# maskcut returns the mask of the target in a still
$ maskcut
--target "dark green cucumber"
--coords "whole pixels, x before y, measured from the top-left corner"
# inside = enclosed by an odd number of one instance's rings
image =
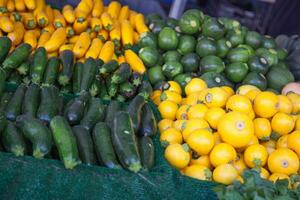
[[[89,91],[89,89],[95,78],[96,72],[97,72],[97,68],[95,62],[96,61],[92,58],[88,58],[85,62],[83,67],[80,86],[80,91]]]
[[[138,95],[136,97],[132,99],[128,106],[128,110],[127,110],[130,116],[132,121],[132,125],[135,132],[137,132],[139,128],[141,123],[142,107],[143,107],[145,103],[145,99],[142,96]]]
[[[82,119],[80,122],[80,125],[85,128],[89,131],[91,131],[96,123],[100,121],[103,121],[105,117],[105,106],[101,101],[99,98],[91,98],[89,102],[89,104],[87,110]]]
[[[125,63],[121,63],[119,68],[113,73],[112,79],[112,83],[118,84],[122,83],[126,81],[128,81],[128,80],[130,77],[132,73],[132,72],[131,68],[129,64],[124,62]]]
[[[96,77],[93,81],[93,82],[90,87],[89,90],[89,91],[91,95],[92,96],[94,97],[98,95],[99,93],[100,95],[100,91],[101,89],[105,89],[106,88],[101,88],[102,84],[100,79],[99,81],[99,78]]]
[[[99,70],[99,73],[102,74],[109,74],[113,72],[118,69],[119,66],[117,61],[116,60],[112,60],[108,62],[104,64],[103,64]]]
[[[27,115],[31,117],[35,117],[36,115],[37,110],[39,105],[40,99],[40,88],[37,84],[31,83],[33,84],[29,85],[25,93],[24,98],[22,110],[22,114]]]
[[[28,43],[24,43],[20,45],[10,54],[9,54],[3,62],[2,65],[3,68],[9,68],[14,69],[18,67],[28,58],[30,54],[32,49],[31,45],[27,44]]]
[[[100,88],[99,98],[105,100],[111,100],[111,97],[108,95],[106,86],[105,81],[104,79],[100,79],[101,89]]]
[[[76,64],[75,62],[74,69],[74,73],[72,77],[73,89],[73,93],[76,94],[80,92],[81,82],[81,80],[83,72],[84,64],[81,62],[77,62]]]
[[[12,99],[13,93],[11,92],[6,92],[2,95],[0,103],[0,113],[6,112],[5,111],[5,110],[7,106],[10,101],[11,97]]]
[[[23,75],[27,75],[30,70],[30,62],[31,61],[27,60],[24,62],[16,69],[19,74]]]
[[[90,96],[89,92],[82,92],[79,97],[76,98],[68,103],[68,104],[65,109],[64,114],[65,117],[69,123],[69,124],[74,125],[79,123],[83,116],[84,112],[84,111],[89,100]]]
[[[153,112],[150,105],[147,103],[146,102],[142,108],[141,115],[141,125],[138,132],[136,133],[140,136],[153,136],[156,134],[157,130],[156,120]]]
[[[47,53],[44,47],[38,47],[40,48],[36,49],[34,53],[32,62],[30,68],[30,75],[32,82],[38,84],[42,81],[45,69],[46,69],[47,61]]]
[[[122,110],[122,107],[120,102],[114,100],[112,101],[111,101],[106,110],[105,122],[106,122],[111,129],[112,129],[113,120],[115,115],[118,111]]]
[[[2,64],[2,63],[7,56],[11,47],[12,43],[12,42],[8,37],[4,36],[3,36],[1,37],[0,38],[0,64]]]
[[[136,92],[136,88],[129,82],[125,82],[121,84],[120,85],[119,90],[119,94],[120,94],[126,99],[128,99],[134,96]]]
[[[119,85],[114,83],[112,83],[112,76],[108,76],[107,78],[106,76],[106,86],[107,92],[110,97],[115,97],[117,94],[119,89]]]
[[[136,173],[141,170],[142,166],[141,167],[140,154],[139,156],[137,141],[132,124],[131,118],[129,114],[128,113],[124,111],[119,111],[121,112],[116,113],[113,121],[112,138],[113,145],[119,160],[123,166],[124,167],[129,170]]]
[[[48,154],[50,153],[53,143],[51,132],[46,125],[45,125],[39,120],[29,116],[21,115],[23,116],[19,116],[17,120],[17,124],[20,128],[24,135],[24,137],[28,139],[32,144],[33,152],[33,156],[37,158],[42,158]]]
[[[7,80],[7,82],[12,84],[17,85],[21,84],[22,80],[22,78],[20,74],[16,71],[13,71],[10,75]]]
[[[142,82],[143,76],[140,74],[136,72],[133,72],[130,79],[130,82],[136,87],[140,86]]]
[[[58,150],[60,158],[63,162],[66,169],[72,169],[76,166],[81,163],[79,156],[76,140],[71,128],[65,118],[61,116],[56,116],[50,121],[50,126],[55,144]]]
[[[7,74],[5,70],[1,68],[0,69],[0,96],[1,96],[4,90],[5,86],[5,81],[7,77]]]
[[[48,124],[50,123],[51,119],[59,113],[59,90],[54,86],[43,86],[41,89],[41,99],[39,107],[37,113],[37,118],[38,118]]]
[[[96,164],[96,157],[94,151],[93,141],[90,133],[83,127],[79,125],[72,127],[72,129],[73,133],[75,136],[79,153],[79,156],[83,163],[87,164],[88,165],[92,165]]]
[[[103,122],[98,122],[95,126],[93,130],[92,135],[95,147],[96,155],[97,153],[98,160],[100,160],[103,165],[109,168],[115,169],[119,169],[122,167],[121,166],[118,162],[117,157],[114,150],[112,142],[111,131],[107,124]]]
[[[73,73],[74,63],[74,55],[72,51],[70,50],[66,50],[60,53],[60,57],[63,69],[62,70],[59,75],[58,80],[59,84],[63,86],[68,85],[72,77]]]
[[[57,81],[57,77],[59,72],[60,62],[59,58],[55,57],[51,57],[48,61],[44,75],[43,83],[47,85],[55,85],[56,81]]]
[[[1,134],[6,127],[7,125],[7,121],[5,116],[4,113],[0,112],[0,136]]]
[[[153,89],[149,81],[146,80],[145,79],[139,87],[138,90],[138,94],[143,97],[145,98],[143,99],[148,99],[152,93],[153,91]]]
[[[5,110],[5,112],[6,118],[12,121],[15,121],[18,115],[19,116],[21,114],[22,106],[22,104],[24,96],[26,90],[26,86],[23,84],[21,84],[17,89],[13,96],[10,100]]]
[[[154,166],[155,162],[155,151],[153,142],[151,138],[146,136],[145,136],[138,139],[138,145],[141,162],[144,169],[147,170],[151,169]]]
[[[13,122],[8,122],[6,128],[2,134],[1,140],[4,147],[7,152],[10,152],[16,155],[17,156],[21,156],[25,155],[27,151],[25,139],[21,132],[20,132],[14,124]]]

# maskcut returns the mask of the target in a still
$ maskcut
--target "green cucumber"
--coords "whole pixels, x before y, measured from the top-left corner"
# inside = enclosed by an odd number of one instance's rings
[[[128,80],[130,77],[132,73],[132,72],[131,68],[129,64],[125,62],[124,62],[122,63],[121,63],[119,68],[113,73],[112,78],[112,83],[118,84],[122,83],[126,81],[128,81]]]
[[[249,70],[252,71],[253,71],[264,74],[265,75],[268,71],[270,66],[269,65],[266,59],[265,58],[260,56],[255,55],[251,57],[248,62]]]
[[[157,47],[157,38],[155,34],[151,32],[145,32],[140,35],[139,44],[138,42],[139,46],[144,47],[152,47],[156,49]]]
[[[90,98],[90,96],[89,92],[82,92],[81,94],[69,103],[68,104],[65,109],[64,114],[65,117],[69,123],[69,124],[74,125],[78,124],[82,118],[87,104]]]
[[[147,103],[146,102],[142,108],[141,115],[141,125],[138,132],[136,133],[140,136],[153,136],[156,134],[157,130],[156,120],[153,112],[150,105]]]
[[[179,38],[178,51],[178,52],[182,54],[182,55],[186,55],[186,54],[194,52],[196,44],[197,43],[196,40],[193,36],[187,35],[183,35]]]
[[[124,111],[119,111],[121,112],[116,113],[113,121],[112,138],[113,145],[119,160],[123,166],[124,167],[129,170],[135,173],[139,172],[142,168],[139,154],[138,149],[137,141],[132,124],[131,118],[129,114],[128,113]]]
[[[198,33],[200,31],[200,27],[201,23],[199,17],[195,15],[190,13],[183,13],[183,14],[180,19],[178,24],[180,29],[180,32],[187,34],[191,34],[192,35]]]
[[[7,82],[14,85],[18,85],[21,84],[22,80],[22,78],[20,74],[16,71],[13,71],[10,75],[7,80]]]
[[[99,70],[99,73],[102,74],[109,74],[113,72],[118,69],[119,65],[117,61],[116,60],[112,60],[108,62],[104,64],[103,64]]]
[[[6,57],[2,64],[3,69],[4,68],[8,68],[13,69],[17,68],[25,61],[26,61],[30,54],[32,49],[31,45],[30,45],[26,43],[23,43],[17,47],[13,52]]]
[[[12,43],[12,42],[8,37],[4,36],[3,36],[1,37],[0,38],[0,64],[2,64],[2,63],[7,56],[11,47]]]
[[[158,51],[154,48],[150,46],[148,47],[144,47],[139,50],[139,56],[145,65],[148,67],[155,66],[153,65],[157,64],[159,55]]]
[[[217,41],[217,56],[221,58],[227,57],[226,56],[232,46],[231,42],[225,39],[221,39]]]
[[[107,124],[103,122],[98,122],[95,126],[93,130],[92,135],[95,147],[96,155],[97,153],[98,160],[100,160],[103,165],[109,168],[116,169],[121,169],[121,165],[119,164],[113,147],[112,140],[111,131]]]
[[[267,80],[264,75],[256,72],[250,72],[250,74],[249,72],[245,78],[244,77],[243,84],[247,84],[256,86],[257,87],[261,90],[266,90],[267,86]]]
[[[231,81],[235,83],[238,83],[242,81],[246,76],[248,72],[248,65],[244,63],[240,63],[238,62],[236,63],[230,63],[230,64],[226,66],[225,71],[226,77]]]
[[[89,90],[89,94],[90,92],[91,96],[95,97],[96,96],[99,94],[100,94],[101,86],[102,86],[101,84],[101,80],[98,80],[100,79],[96,77],[93,81],[93,82],[90,87]]]
[[[142,82],[143,77],[140,73],[136,72],[133,72],[130,78],[130,82],[136,87],[140,86]]]
[[[57,77],[59,72],[60,62],[59,58],[55,57],[52,57],[48,60],[46,68],[44,75],[43,83],[47,85],[55,85],[57,80]]]
[[[147,72],[148,77],[151,84],[154,85],[158,82],[163,81],[166,79],[164,75],[163,74],[162,67],[158,65],[155,66],[150,68],[149,68]]]
[[[136,92],[136,88],[129,82],[125,82],[121,84],[120,83],[119,90],[119,94],[121,95],[126,99],[128,99],[134,96]]]
[[[77,62],[76,64],[75,62],[74,69],[74,73],[72,77],[73,89],[73,93],[76,94],[80,92],[81,82],[81,80],[83,72],[84,64],[81,62]]]
[[[145,103],[145,99],[142,96],[138,95],[132,99],[128,106],[128,108],[127,110],[131,118],[132,122],[132,126],[135,132],[137,132],[141,124],[142,108],[143,107]]]
[[[45,48],[43,47],[38,47],[40,48],[36,49],[34,53],[32,62],[30,68],[30,75],[32,82],[38,84],[42,81],[45,69],[46,69],[47,61],[47,53]]]
[[[106,110],[105,122],[106,122],[108,126],[112,129],[113,120],[115,115],[117,112],[122,110],[122,106],[120,102],[113,100],[109,103],[109,104]]]
[[[221,58],[217,57],[218,56],[208,55],[210,56],[203,57],[200,62],[200,69],[201,73],[211,72],[215,72],[220,73],[224,71],[225,69],[225,65]]]
[[[257,48],[261,45],[262,39],[260,34],[254,31],[248,31],[245,38],[245,43],[256,49]]]
[[[73,168],[81,163],[79,156],[76,140],[71,128],[66,120],[61,116],[56,116],[50,121],[50,126],[55,144],[58,150],[60,158],[63,161],[65,168],[69,169],[73,169]]]
[[[64,51],[60,53],[60,57],[62,66],[63,67],[61,72],[59,73],[58,80],[59,84],[63,86],[67,85],[71,81],[73,73],[74,63],[74,55],[72,51],[70,50],[64,50]]]
[[[153,91],[153,89],[149,81],[145,80],[144,80],[140,86],[138,88],[138,94],[143,97],[145,98],[143,99],[148,99],[152,93]]]
[[[117,94],[119,89],[119,85],[112,82],[112,76],[107,76],[105,82],[106,82],[106,86],[107,92],[110,97],[115,97]]]
[[[1,96],[0,107],[0,113],[6,112],[5,111],[5,110],[7,106],[10,101],[11,97],[12,99],[13,93],[11,92],[6,92]]]
[[[100,79],[100,86],[101,90],[100,88],[99,98],[105,100],[111,100],[111,97],[108,95],[106,86],[105,81],[106,80]]]
[[[183,72],[183,67],[181,63],[176,61],[169,61],[165,63],[162,67],[163,75],[167,77],[167,78],[171,80],[172,79],[177,75]]]
[[[186,72],[197,72],[199,68],[200,62],[200,56],[199,58],[198,54],[194,53],[189,53],[185,55],[184,55],[181,59],[180,61],[183,66],[183,71]]]
[[[153,142],[153,140],[149,137],[145,136],[138,139],[138,145],[140,157],[143,168],[143,169],[148,170],[149,170],[154,166],[155,162],[155,148]]]
[[[20,132],[14,124],[13,122],[8,122],[6,128],[2,134],[1,138],[3,146],[7,152],[10,152],[17,156],[23,156],[25,155],[27,151],[25,139],[21,132]]]
[[[234,85],[225,77],[221,74],[216,72],[206,72],[199,77],[203,80],[204,80],[209,88],[216,87],[225,86],[234,87]]]
[[[40,99],[40,88],[37,84],[31,83],[33,84],[29,85],[25,93],[24,98],[22,110],[22,114],[27,115],[31,117],[35,117],[36,115],[37,110],[39,105]]]
[[[92,58],[88,58],[85,62],[83,67],[82,74],[81,78],[80,91],[88,91],[95,78],[96,72],[97,72],[97,68],[95,62],[96,61]]]
[[[19,74],[23,75],[27,75],[30,70],[30,62],[31,61],[27,60],[24,62],[16,69]]]
[[[24,84],[20,84],[17,89],[7,105],[6,109],[5,110],[5,115],[8,120],[15,121],[18,115],[19,116],[21,113],[23,100],[26,89],[26,87]]]
[[[93,141],[91,136],[89,132],[83,127],[79,125],[72,127],[73,134],[75,135],[76,140],[79,153],[79,156],[82,162],[88,165],[92,165],[96,164],[96,157],[94,151]]]
[[[199,39],[197,44],[196,47],[196,52],[201,58],[209,55],[213,55],[217,54],[217,45],[214,39],[210,38],[203,37]]]
[[[216,39],[217,40],[221,38],[222,38],[225,33],[225,28],[223,24],[223,23],[218,20],[214,18],[210,18],[210,19],[204,21],[204,23],[202,25],[202,32],[203,36],[204,36]]]
[[[96,123],[100,121],[103,121],[105,117],[105,110],[106,110],[105,106],[101,101],[99,98],[91,98],[89,102],[88,107],[81,121],[80,120],[80,125],[85,128],[89,131],[91,131]]]
[[[51,132],[41,121],[32,117],[22,115],[22,116],[18,117],[17,122],[17,124],[20,128],[24,135],[24,137],[28,139],[32,144],[33,152],[33,156],[40,159],[50,153],[53,143]]]
[[[7,77],[7,74],[5,70],[0,67],[0,95],[1,97],[5,87],[5,81]]]
[[[169,27],[165,27],[159,32],[158,39],[158,45],[161,49],[166,50],[175,50],[177,48],[179,41],[179,40],[176,34],[176,31]]]
[[[59,95],[59,90],[54,86],[43,86],[41,89],[41,99],[39,107],[37,113],[37,118],[48,124],[50,123],[51,119],[59,113],[60,106],[59,105],[60,98]]]
[[[163,62],[165,63],[169,61],[180,61],[181,57],[181,54],[176,50],[171,50],[166,52],[165,52],[162,57],[163,58]]]

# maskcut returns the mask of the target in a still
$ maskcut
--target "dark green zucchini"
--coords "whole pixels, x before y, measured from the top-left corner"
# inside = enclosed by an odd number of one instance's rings
[[[119,94],[121,95],[126,99],[128,99],[132,97],[136,94],[136,88],[129,82],[125,82],[121,84],[120,85],[119,90]]]
[[[6,109],[5,110],[5,114],[7,119],[13,121],[15,121],[18,115],[19,116],[21,114],[22,106],[23,101],[25,92],[26,90],[26,86],[23,84],[21,84],[17,89],[13,96],[12,97],[7,105]]]
[[[1,97],[5,87],[5,81],[7,77],[7,73],[1,68],[0,69],[0,95]]]
[[[132,125],[135,133],[136,132],[137,132],[139,128],[141,123],[141,119],[142,107],[143,107],[145,103],[145,99],[142,96],[138,95],[136,97],[132,99],[128,106],[128,110],[127,110],[129,114],[132,121]]]
[[[115,115],[117,112],[122,110],[122,106],[120,102],[113,100],[109,103],[109,104],[106,110],[105,122],[106,122],[111,129],[112,129],[113,120]]]
[[[105,166],[109,168],[115,169],[119,169],[122,167],[121,166],[118,162],[117,157],[114,150],[112,142],[111,131],[107,124],[103,122],[98,122],[95,126],[93,130],[92,135],[95,147],[96,154],[98,158],[99,161]]]
[[[112,60],[108,62],[104,64],[103,64],[99,70],[99,73],[102,74],[109,74],[113,72],[118,69],[119,66],[117,61],[116,60]]]
[[[72,51],[70,50],[66,50],[60,53],[60,57],[63,69],[62,70],[59,75],[58,80],[59,84],[63,86],[68,85],[71,79],[72,79],[74,64],[74,55]]]
[[[92,165],[96,164],[96,157],[94,151],[93,141],[91,136],[89,132],[83,127],[79,125],[72,127],[72,129],[73,133],[75,136],[79,153],[79,156],[82,162],[88,165]]]
[[[1,134],[6,127],[7,125],[7,121],[5,116],[4,113],[0,112],[0,136]]]
[[[80,91],[89,91],[89,89],[95,78],[96,72],[97,72],[97,68],[95,62],[96,61],[92,58],[88,58],[85,62],[83,67],[82,74],[81,78]]]
[[[46,125],[45,125],[39,120],[29,116],[22,115],[17,118],[17,124],[20,128],[24,135],[24,137],[28,139],[32,144],[33,152],[33,156],[40,159],[50,153],[53,143],[51,132],[47,127]]]
[[[5,36],[1,36],[3,37],[0,37],[0,64],[2,64],[2,63],[7,56],[11,47],[12,43],[12,41],[10,40],[11,39]]]
[[[87,129],[89,131],[91,131],[96,123],[100,121],[103,121],[105,116],[105,106],[101,101],[99,98],[91,98],[89,102],[87,110],[82,119],[80,122],[80,125]]]
[[[74,73],[72,77],[73,91],[74,94],[76,94],[80,92],[81,82],[81,80],[83,72],[84,64],[81,62],[77,62],[76,64],[75,62],[74,69]]]
[[[13,71],[9,76],[7,80],[7,82],[14,85],[18,85],[22,83],[22,78],[21,76],[17,71]]]
[[[113,121],[112,138],[113,146],[119,160],[123,166],[124,167],[129,170],[136,173],[140,171],[142,167],[141,165],[140,156],[138,150],[137,140],[134,131],[130,115],[126,112],[125,111],[121,111],[117,113],[116,113]]]
[[[43,83],[47,85],[54,85],[56,84],[57,78],[59,72],[60,62],[59,58],[55,57],[51,57],[48,61],[44,75]]]
[[[125,63],[121,63],[119,68],[113,73],[112,79],[112,83],[118,84],[122,83],[126,81],[130,78],[131,74],[132,73],[131,68],[129,64],[124,62]]]
[[[21,132],[20,132],[14,124],[13,122],[8,122],[6,128],[2,134],[1,138],[3,146],[7,152],[10,152],[17,156],[23,156],[25,155],[27,151],[25,139]]]
[[[149,81],[144,80],[141,85],[140,85],[138,89],[138,93],[139,95],[144,97],[144,99],[148,99],[152,93],[153,91],[153,89],[150,83],[149,82]]]
[[[40,99],[40,88],[37,84],[31,83],[33,84],[29,85],[25,93],[24,98],[22,110],[22,114],[27,115],[31,117],[35,117],[36,115],[37,110],[39,105]]]
[[[6,92],[2,95],[0,103],[0,113],[6,112],[5,111],[5,110],[7,106],[10,101],[11,97],[12,99],[13,93],[11,92]]]
[[[40,48],[36,49],[34,53],[32,62],[30,68],[30,75],[32,82],[38,84],[42,81],[45,69],[46,69],[47,61],[47,53],[44,47],[38,47]]]
[[[156,134],[157,130],[157,126],[155,117],[150,105],[147,103],[146,102],[142,108],[141,119],[141,125],[138,132],[136,133],[140,136],[153,136]]]
[[[11,54],[9,54],[3,62],[2,65],[3,68],[7,68],[14,69],[18,67],[25,61],[26,61],[30,54],[32,49],[31,45],[30,45],[26,43],[23,43],[17,47]]]
[[[154,166],[155,162],[155,151],[153,142],[151,138],[146,136],[145,136],[138,139],[138,144],[140,157],[142,164],[142,165],[145,170],[149,170],[150,169]]]
[[[130,79],[130,82],[136,87],[140,86],[142,82],[143,76],[140,74],[136,72],[133,72]]]
[[[82,118],[87,104],[90,98],[90,96],[89,92],[82,92],[78,97],[68,103],[68,104],[65,109],[64,114],[65,117],[69,123],[69,124],[74,125],[78,124]]]
[[[105,81],[104,79],[100,79],[100,86],[101,90],[100,88],[99,98],[105,100],[111,100],[111,97],[108,95],[106,86]]]
[[[101,88],[102,86],[101,80],[98,80],[100,79],[96,77],[93,81],[93,82],[90,87],[89,90],[89,91],[91,95],[92,96],[94,97],[98,95],[99,93],[100,95],[100,91],[101,89],[105,89],[106,88]]]
[[[119,85],[112,82],[112,78],[113,77],[110,76],[106,77],[105,82],[106,80],[106,86],[107,92],[110,97],[115,97],[117,94],[119,89]]]
[[[27,60],[24,62],[16,69],[19,74],[23,75],[27,75],[30,70],[30,62],[31,61]]]
[[[69,169],[73,169],[73,168],[81,163],[79,156],[76,140],[71,128],[65,118],[61,116],[56,116],[50,121],[50,126],[55,144],[58,150],[60,158],[63,161],[65,168]]]

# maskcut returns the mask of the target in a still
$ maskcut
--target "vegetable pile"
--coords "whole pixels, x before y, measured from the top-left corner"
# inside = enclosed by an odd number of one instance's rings
[[[39,159],[46,157],[61,159],[67,169],[71,169],[82,162],[89,165],[100,164],[107,167],[117,169],[123,167],[133,172],[138,172],[143,168],[147,170],[151,168],[154,164],[154,149],[152,138],[156,133],[156,121],[152,109],[142,96],[138,95],[131,100],[128,104],[124,105],[117,101],[111,101],[107,106],[98,98],[92,97],[87,91],[82,91],[79,96],[68,101],[64,98],[55,86],[41,86],[33,83],[27,86],[22,83],[14,93],[7,92],[2,95],[0,106],[0,120],[1,142],[5,150],[13,153],[17,156],[32,155]]]
[[[145,33],[141,35],[139,43],[140,47],[139,55],[148,69],[147,73],[153,86],[159,84],[163,81],[168,80],[173,80],[179,83],[183,88],[190,81],[192,77],[199,77],[207,82],[209,87],[224,86],[237,87],[241,85],[253,85],[257,87],[261,90],[281,91],[282,87],[286,84],[294,81],[294,76],[289,70],[286,64],[287,51],[277,45],[274,39],[249,30],[245,27],[240,25],[238,21],[226,18],[215,18],[205,15],[201,11],[194,9],[186,11],[179,20],[171,19],[164,20],[156,15],[151,15],[147,17],[147,22],[152,32]]]
[[[169,81],[169,88],[163,90],[155,90],[150,98],[157,104],[163,119],[158,123],[161,144],[166,148],[164,154],[169,163],[187,176],[202,180],[213,180],[218,183],[229,184],[236,180],[241,180],[241,175],[245,169],[254,169],[259,172],[261,177],[273,181],[280,179],[287,179],[294,175],[298,175],[299,167],[300,145],[300,94],[290,93],[286,95],[277,95],[270,91],[263,91],[252,85],[241,85],[235,93],[229,86],[213,87],[209,88],[205,81],[199,78],[193,78],[184,88],[185,97],[179,84],[174,81]]]

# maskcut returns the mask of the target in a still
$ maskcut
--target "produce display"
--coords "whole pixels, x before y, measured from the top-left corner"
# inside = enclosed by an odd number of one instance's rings
[[[205,15],[200,10],[192,9],[185,11],[179,20],[171,19],[162,19],[157,15],[151,15],[147,17],[147,22],[151,31],[141,35],[139,44],[141,47],[139,55],[148,69],[147,73],[153,86],[158,85],[163,81],[168,80],[173,80],[179,83],[183,87],[190,81],[192,77],[199,77],[207,82],[209,87],[224,86],[237,87],[241,85],[253,85],[257,87],[261,90],[268,90],[280,92],[283,86],[288,83],[294,81],[294,77],[288,68],[286,63],[287,51],[276,44],[275,40],[268,36],[264,36],[245,27],[240,25],[238,21],[226,18],[215,18]]]
[[[143,168],[147,170],[154,166],[154,146],[151,137],[156,134],[156,121],[152,109],[142,96],[138,95],[131,100],[128,105],[124,105],[117,101],[112,101],[106,106],[99,98],[91,97],[90,93],[84,91],[77,97],[68,101],[60,94],[58,89],[54,86],[41,86],[33,83],[27,86],[22,83],[14,93],[4,93],[0,104],[1,115],[0,119],[1,137],[2,145],[7,152],[11,152],[18,156],[31,155],[39,159],[48,157],[62,160],[66,169],[71,169],[81,163],[92,165],[100,164],[109,168],[118,169],[123,167],[133,172],[138,172]]]

